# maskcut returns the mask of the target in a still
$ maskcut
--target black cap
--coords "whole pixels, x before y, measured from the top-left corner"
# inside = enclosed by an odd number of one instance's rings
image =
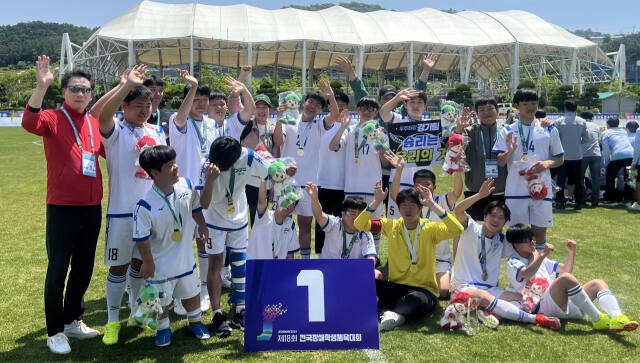
[[[379,94],[378,99],[380,99],[382,98],[389,93],[394,93],[394,95],[398,93],[397,92],[396,88],[392,85],[383,85],[379,90]]]

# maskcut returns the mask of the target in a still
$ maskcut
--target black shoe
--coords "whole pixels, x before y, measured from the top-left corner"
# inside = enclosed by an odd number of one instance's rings
[[[555,209],[560,210],[565,210],[565,204],[563,203],[556,203],[554,207]]]
[[[239,312],[235,313],[232,321],[231,322],[231,326],[242,331],[244,331],[244,327],[245,321],[244,322],[245,315],[245,311],[244,309]]]
[[[211,332],[217,337],[222,338],[230,336],[232,331],[231,327],[227,323],[227,318],[226,314],[219,312],[214,314],[211,325]]]

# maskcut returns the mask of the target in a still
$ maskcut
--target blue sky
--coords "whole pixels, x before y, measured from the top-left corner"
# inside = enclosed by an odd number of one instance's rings
[[[439,9],[448,8],[463,10],[497,11],[518,9],[531,12],[550,22],[571,30],[588,28],[607,33],[628,33],[640,31],[640,0],[584,0],[580,1],[552,0],[519,1],[515,0],[490,0],[482,2],[475,0],[451,0],[447,1],[417,0],[384,0],[372,1],[362,0],[361,2],[378,4],[388,9],[404,11],[427,7]],[[99,26],[117,17],[138,3],[133,0],[81,1],[59,0],[2,0],[0,16],[0,25],[11,25],[20,22],[39,20],[49,22],[63,22],[92,27]],[[263,8],[274,9],[280,8],[284,5],[295,4],[305,5],[329,2],[329,0],[277,0],[273,1],[235,0],[200,0],[198,3],[216,5],[228,5],[243,3]],[[160,2],[177,3],[192,3],[196,0],[156,0]],[[352,0],[341,0],[346,3]]]

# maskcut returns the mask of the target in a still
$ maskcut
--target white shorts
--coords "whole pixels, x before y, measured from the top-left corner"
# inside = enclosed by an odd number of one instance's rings
[[[519,199],[506,197],[505,202],[511,213],[511,218],[507,225],[512,226],[519,223],[527,225],[530,224],[539,227],[552,227],[553,225],[552,202],[545,200],[535,200],[531,198],[527,198]]]
[[[567,306],[566,310],[561,309],[554,301],[550,294],[550,289],[547,289],[543,294],[539,302],[540,306],[538,313],[548,316],[556,317],[562,319],[584,319],[584,314],[579,308],[579,307],[569,300],[567,302]]]
[[[205,243],[205,249],[207,254],[214,255],[219,254],[224,252],[226,246],[235,249],[247,248],[248,244],[248,227],[246,226],[239,230],[230,231],[208,228],[209,232],[209,238]]]
[[[494,298],[499,298],[505,291],[497,287],[488,287],[481,285],[463,284],[452,286],[450,288],[450,296],[455,296],[458,292],[463,291],[469,288],[472,288],[489,292]]]
[[[312,208],[311,205],[311,201],[309,195],[303,189],[303,195],[301,199],[299,200],[297,205],[293,213],[299,216],[306,216],[308,217],[313,216]]]
[[[191,298],[200,294],[200,282],[195,269],[192,272],[185,276],[168,280],[169,281],[160,281],[157,285],[153,282],[163,294],[163,296],[160,300],[163,307],[168,305],[172,302],[174,298],[182,300]]]
[[[140,259],[139,251],[135,246],[133,239],[133,217],[107,217],[106,224],[105,241],[104,262],[106,266],[122,266],[130,263],[133,257]]]
[[[440,242],[436,246],[436,273],[450,272],[451,266],[451,262],[452,258],[450,245],[449,240],[445,240]]]

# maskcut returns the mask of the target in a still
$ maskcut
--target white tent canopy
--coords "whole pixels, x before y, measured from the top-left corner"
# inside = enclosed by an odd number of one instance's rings
[[[467,83],[471,73],[485,80],[508,68],[512,69],[512,81],[517,84],[520,63],[533,59],[540,64],[547,62],[540,57],[554,57],[567,61],[563,75],[571,83],[576,81],[576,71],[580,71],[579,60],[608,65],[612,63],[595,43],[575,35],[530,13],[516,10],[499,12],[465,11],[453,14],[427,8],[407,12],[381,11],[362,13],[336,6],[319,11],[308,11],[291,8],[266,10],[246,5],[216,6],[197,4],[171,4],[143,1],[124,14],[100,27],[75,55],[67,54],[71,67],[74,62],[114,76],[125,67],[140,62],[160,67],[190,64],[210,64],[231,67],[247,64],[255,66],[284,66],[302,69],[322,69],[332,66],[334,54],[348,55],[356,63],[359,75],[364,70],[381,71],[406,68],[409,82],[413,80],[413,71],[421,53],[433,52],[441,55],[435,69],[445,71],[459,71],[462,82]]]

